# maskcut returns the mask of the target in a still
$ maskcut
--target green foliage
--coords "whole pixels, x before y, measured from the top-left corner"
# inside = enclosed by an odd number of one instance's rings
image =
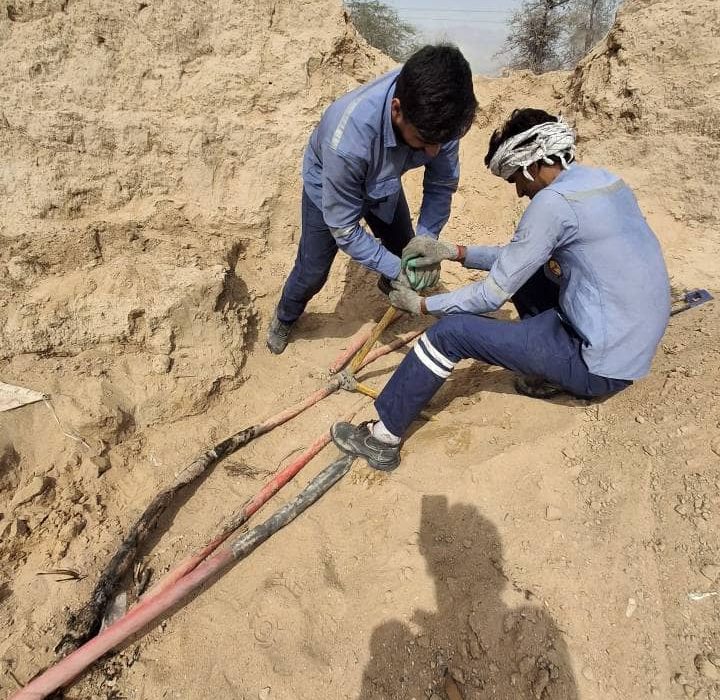
[[[510,21],[508,38],[500,54],[508,57],[508,66],[518,69],[528,69],[538,73],[574,66],[591,47],[606,34],[614,19],[619,0],[525,0],[513,14]]]
[[[414,26],[401,20],[397,12],[392,8],[377,0],[349,0],[346,4],[353,23],[358,31],[371,45],[397,61],[402,62],[418,48],[417,36],[418,32]]]
[[[509,66],[518,69],[528,69],[536,73],[540,73],[559,68],[561,63],[558,53],[558,46],[564,30],[564,20],[558,8],[570,0],[525,0],[518,10],[511,17],[509,34],[502,52],[509,55]]]

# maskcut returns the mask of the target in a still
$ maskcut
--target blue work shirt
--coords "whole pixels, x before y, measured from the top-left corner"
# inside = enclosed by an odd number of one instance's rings
[[[469,313],[479,314],[497,309],[517,291],[541,265],[545,265],[545,274],[560,286],[559,303],[562,317],[583,340],[582,357],[592,373],[609,378],[635,380],[647,374],[657,347],[668,323],[670,308],[669,280],[660,245],[644,218],[630,188],[615,175],[602,169],[573,164],[531,200],[510,242],[504,246],[468,246],[465,267],[491,271],[484,280],[450,293],[427,297],[426,305],[430,314]]]
[[[429,235],[436,238],[449,218],[452,194],[456,191],[459,179],[458,140],[443,145],[434,159],[398,141],[391,120],[391,103],[400,69],[396,69],[340,98],[327,108],[319,124],[312,134],[304,155],[303,174],[304,187],[309,197],[322,212],[325,221],[341,249],[359,263],[392,279],[398,278],[401,260],[362,228],[360,222],[366,212],[370,211],[388,224],[392,222],[401,189],[401,176],[410,169],[426,166],[423,184],[424,194],[416,231],[416,235]]]

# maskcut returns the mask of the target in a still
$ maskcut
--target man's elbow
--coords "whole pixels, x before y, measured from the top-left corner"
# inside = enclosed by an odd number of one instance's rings
[[[489,274],[483,283],[483,289],[484,305],[487,311],[494,311],[500,309],[507,301],[511,299],[511,294],[498,284],[492,276]]]
[[[341,248],[349,243],[354,236],[358,228],[358,224],[354,224],[349,226],[337,228],[330,228],[331,235],[332,235],[336,242]]]

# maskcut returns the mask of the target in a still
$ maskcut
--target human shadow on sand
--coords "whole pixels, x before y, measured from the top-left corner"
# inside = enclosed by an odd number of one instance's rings
[[[496,527],[471,505],[457,504],[449,507],[446,496],[423,496],[419,546],[435,582],[437,605],[436,612],[419,609],[412,614],[411,626],[398,620],[388,621],[374,630],[370,644],[370,660],[365,670],[359,700],[401,700],[431,698],[435,700],[577,700],[578,695],[568,652],[561,632],[547,611],[533,603],[511,608],[502,601],[503,590],[510,584],[503,572],[502,547]],[[532,594],[524,592],[525,598],[530,599]]]

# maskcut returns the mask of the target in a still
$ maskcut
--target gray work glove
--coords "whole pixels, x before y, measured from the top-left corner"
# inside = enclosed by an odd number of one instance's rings
[[[443,260],[458,260],[458,247],[456,244],[437,240],[429,236],[415,236],[405,247],[402,252],[402,265],[404,270],[407,266],[419,267],[423,267],[434,264],[438,264]]]
[[[393,291],[389,292],[389,299],[391,304],[396,308],[414,314],[422,314],[421,302],[422,298],[409,284],[406,277],[401,273],[400,277],[392,282]]]

